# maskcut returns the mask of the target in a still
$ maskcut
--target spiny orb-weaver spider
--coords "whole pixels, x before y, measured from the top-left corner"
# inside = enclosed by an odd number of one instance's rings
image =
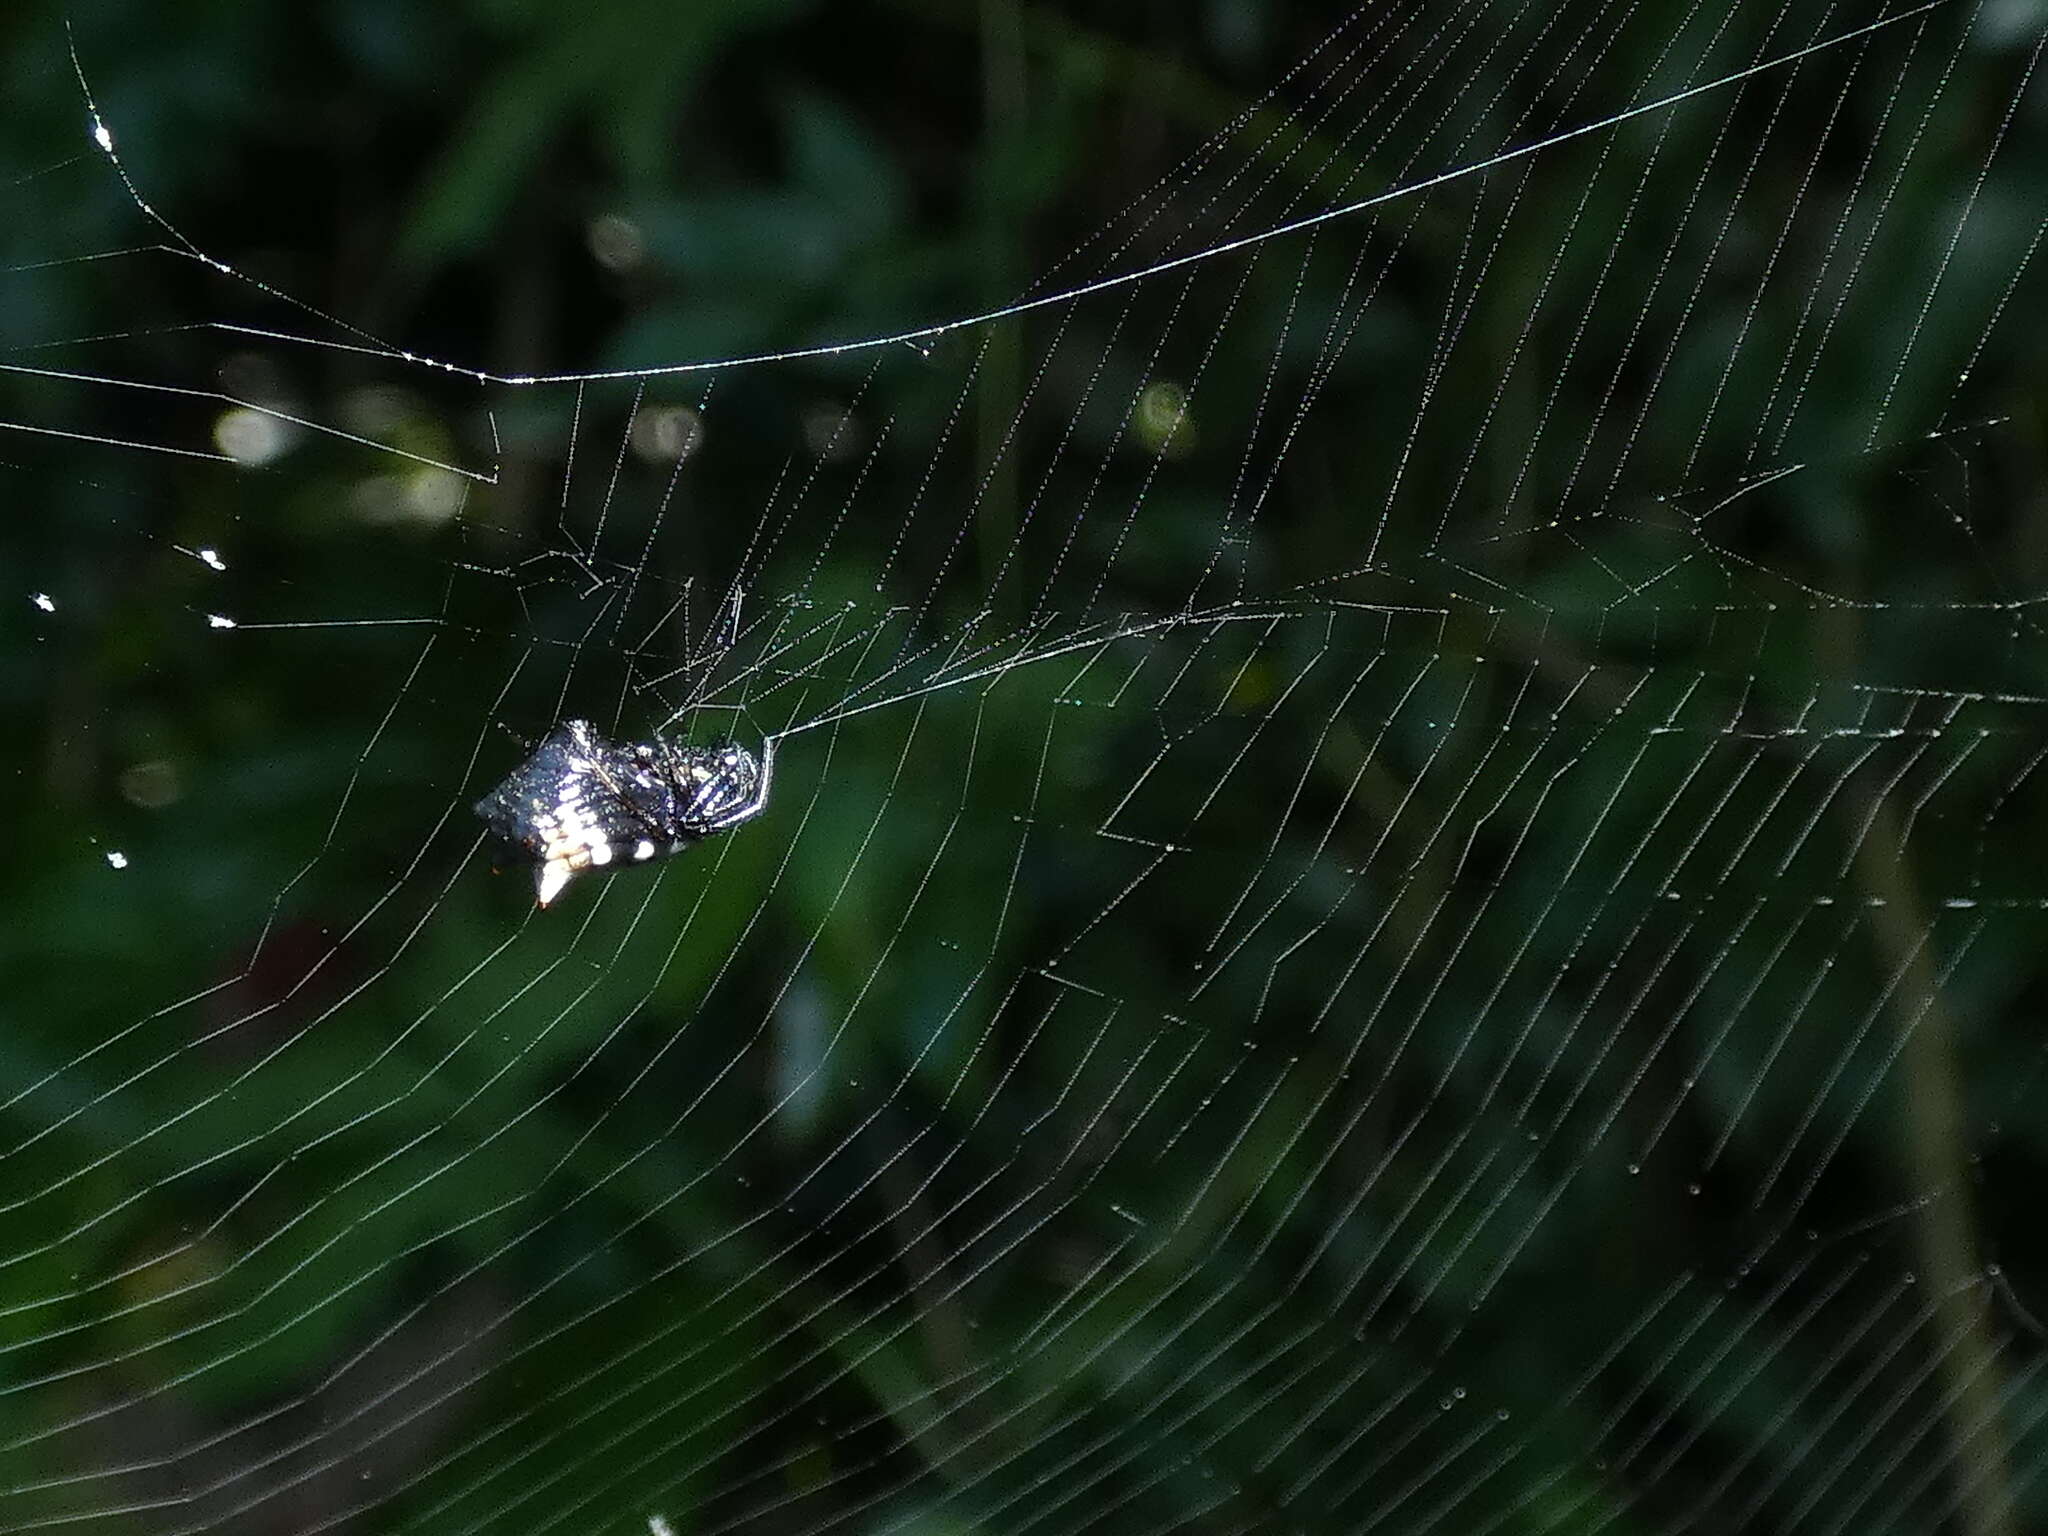
[[[559,725],[507,777],[474,805],[476,813],[504,843],[536,866],[537,904],[547,907],[577,874],[655,861],[753,818],[766,807],[773,767],[773,740],[765,745],[760,759],[734,741],[697,746],[656,735],[652,741],[620,745],[608,742],[589,721],[574,718]]]

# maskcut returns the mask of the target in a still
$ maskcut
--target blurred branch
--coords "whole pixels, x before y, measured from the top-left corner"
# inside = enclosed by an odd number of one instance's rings
[[[1958,1469],[1963,1528],[1974,1536],[2009,1536],[2014,1530],[2007,1438],[2000,1421],[2001,1373],[1989,1313],[1989,1292],[1978,1253],[1964,1138],[1963,1092],[1956,1060],[1954,1020],[1943,1003],[1930,942],[1930,921],[1921,907],[1901,839],[1901,826],[1889,800],[1872,795],[1862,802],[1868,814],[1856,856],[1857,877],[1871,896],[1870,926],[1881,966],[1895,980],[1887,995],[1900,1031],[1899,1080],[1904,1136],[1899,1151],[1909,1193],[1929,1196],[1914,1202],[1914,1237],[1933,1295],[1942,1298],[1935,1314],[1958,1342],[1941,1354],[1940,1369],[1948,1388],[1950,1447]],[[1976,1476],[1961,1474],[1974,1440]]]
[[[1014,173],[1021,152],[1029,151],[1029,127],[1020,8],[1015,0],[982,0],[982,82],[985,136],[980,218],[983,301],[992,308],[1016,298],[1026,257],[1020,219],[1022,200],[991,171]],[[1015,319],[996,323],[990,330],[977,383],[977,482],[981,488],[977,527],[984,580],[992,582],[1006,564],[1009,549],[1016,536],[1018,456],[1010,442],[1024,395],[1022,334]]]

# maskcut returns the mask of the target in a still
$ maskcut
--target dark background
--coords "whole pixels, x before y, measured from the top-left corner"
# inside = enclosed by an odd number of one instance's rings
[[[2048,205],[2039,7],[1942,5],[1739,81],[1728,76],[1882,17],[1880,7],[1316,7],[1264,0],[1168,6],[327,2],[12,12],[0,144],[0,657],[7,858],[0,882],[0,1529],[828,1531],[2026,1531],[2045,1521],[2042,991],[2048,677],[2039,239]],[[766,816],[657,870],[581,883],[541,914],[468,807],[568,715],[624,736],[788,733]],[[638,371],[882,337],[1158,266],[1133,283],[901,343],[680,373]],[[1449,181],[1251,248],[1224,243],[1464,167]],[[135,191],[95,147],[70,42]],[[1626,120],[1490,166],[1488,157],[1621,114]]]

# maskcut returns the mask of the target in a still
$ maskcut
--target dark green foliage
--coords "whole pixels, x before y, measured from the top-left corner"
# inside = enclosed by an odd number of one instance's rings
[[[0,877],[0,1516],[7,1530],[722,1531],[2026,1531],[2047,1518],[2035,1176],[2048,1161],[2036,1000],[2048,903],[2042,501],[2040,14],[1938,5],[1865,34],[1875,7],[1370,6],[1345,20],[1280,0],[1164,7],[584,3],[237,5],[74,10],[76,54],[153,225],[94,147],[61,15],[10,16],[0,157],[0,677],[10,857]],[[659,867],[581,883],[540,914],[525,870],[495,876],[471,803],[569,715],[628,739],[784,733],[768,814]],[[1159,267],[1139,281],[879,347],[824,351]],[[201,458],[237,426],[287,437],[261,466]],[[1226,243],[1394,191],[1377,205],[1241,250]]]

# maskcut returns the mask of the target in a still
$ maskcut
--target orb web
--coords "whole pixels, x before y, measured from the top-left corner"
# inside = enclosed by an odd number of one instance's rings
[[[11,1071],[0,1093],[0,1522],[6,1529],[558,1531],[2019,1531],[2040,1523],[2047,1406],[2030,1201],[2044,1103],[2033,1009],[2047,908],[2040,452],[2041,16],[2027,6],[1410,2],[1317,22],[1269,6],[1253,85],[1167,36],[991,5],[975,57],[976,146],[936,169],[889,135],[912,85],[811,18],[622,45],[559,88],[617,140],[574,254],[505,210],[561,178],[477,36],[415,39],[468,113],[404,152],[418,195],[342,234],[295,197],[231,218],[195,167],[234,165],[317,186],[326,140],[198,119],[110,37],[31,28],[11,46],[0,339],[18,821],[1,942]],[[773,742],[775,796],[747,825],[537,907],[470,808],[570,719],[614,742]],[[692,130],[716,176],[651,163],[634,135],[690,97],[696,47],[744,81],[760,116]],[[240,36],[195,32],[190,55],[289,66]]]

